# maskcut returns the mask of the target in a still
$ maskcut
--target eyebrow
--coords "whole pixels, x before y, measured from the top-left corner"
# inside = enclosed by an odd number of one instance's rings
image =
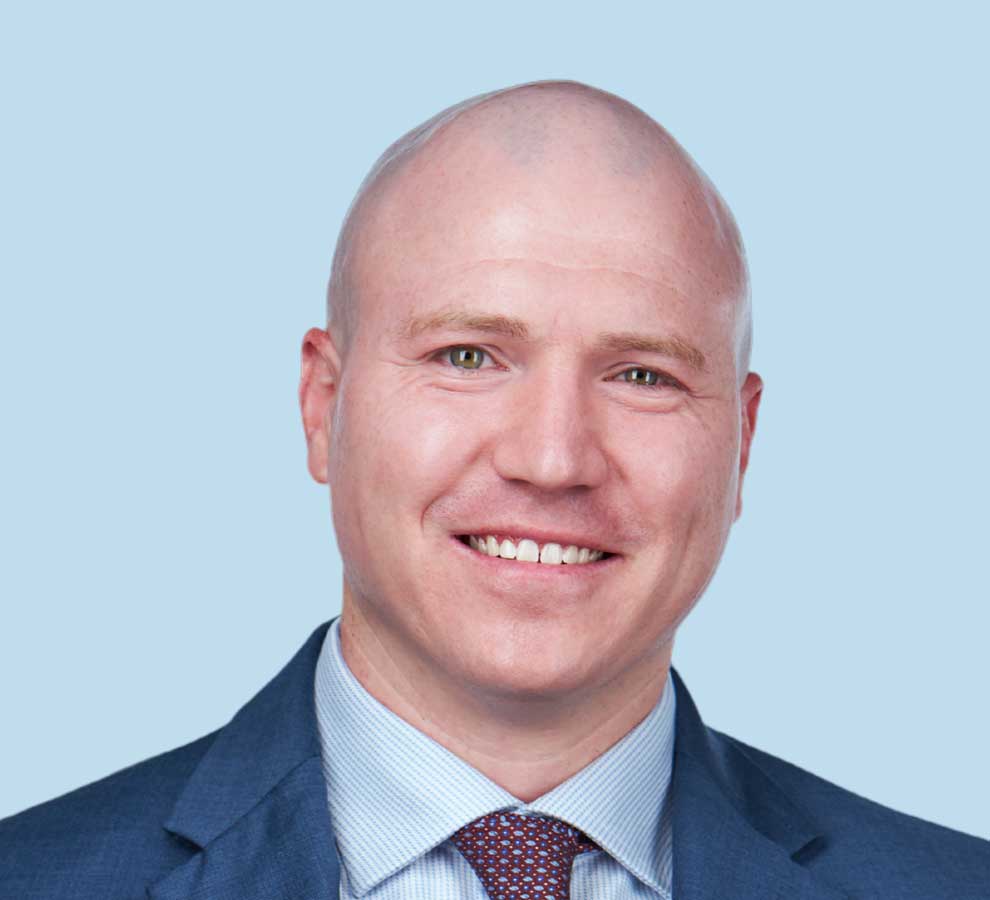
[[[498,335],[522,341],[532,340],[531,333],[527,325],[520,319],[499,314],[492,314],[462,310],[444,310],[423,315],[410,315],[397,331],[403,339],[411,340],[427,332],[448,328],[457,330],[472,331]],[[599,335],[594,344],[596,350],[610,352],[647,352],[679,360],[698,371],[704,371],[707,363],[702,351],[682,338],[675,336],[652,336],[634,332],[609,332]]]
[[[680,337],[654,337],[632,332],[611,332],[600,335],[596,343],[597,349],[614,352],[644,352],[656,354],[680,360],[695,370],[704,371],[707,363],[702,351]]]
[[[448,328],[494,334],[521,340],[530,340],[530,332],[523,320],[498,314],[477,313],[465,310],[444,310],[424,315],[410,315],[399,329],[399,334],[406,339],[412,339],[426,332]]]

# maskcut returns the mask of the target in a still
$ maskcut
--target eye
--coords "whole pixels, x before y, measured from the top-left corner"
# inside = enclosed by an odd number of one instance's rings
[[[657,388],[665,386],[678,387],[679,385],[676,380],[657,371],[639,367],[632,367],[621,372],[618,377],[625,382],[649,388]]]
[[[621,375],[625,381],[636,384],[647,386],[654,386],[657,382],[659,377],[657,372],[640,368],[633,368],[624,371]]]
[[[481,368],[486,355],[485,351],[475,347],[465,346],[458,346],[450,348],[447,352],[447,357],[452,365],[459,368],[470,370],[475,370]]]

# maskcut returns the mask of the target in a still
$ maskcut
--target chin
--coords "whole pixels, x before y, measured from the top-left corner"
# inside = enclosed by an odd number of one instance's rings
[[[583,648],[577,645],[567,648],[557,645],[556,652],[548,652],[544,644],[527,642],[511,647],[503,645],[502,652],[493,654],[490,644],[478,649],[477,655],[465,660],[464,676],[485,693],[513,700],[558,699],[594,688],[603,680],[604,659],[593,644]]]

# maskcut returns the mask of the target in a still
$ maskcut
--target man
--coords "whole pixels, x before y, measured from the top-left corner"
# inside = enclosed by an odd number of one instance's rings
[[[670,660],[676,631],[712,577],[736,517],[763,385],[749,368],[750,306],[743,246],[728,207],[678,144],[641,111],[612,95],[574,83],[545,81],[482,96],[443,112],[393,145],[366,178],[342,228],[330,280],[328,330],[312,329],[304,338],[300,398],[311,474],[329,487],[344,572],[342,616],[318,629],[289,665],[225,727],[201,739],[0,823],[0,896],[23,898],[450,898],[886,898],[990,898],[990,843],[890,811],[704,726]]]

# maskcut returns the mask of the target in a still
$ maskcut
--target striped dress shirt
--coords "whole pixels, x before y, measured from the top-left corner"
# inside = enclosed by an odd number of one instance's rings
[[[488,900],[480,880],[448,838],[468,822],[498,810],[553,816],[581,829],[603,849],[580,854],[574,862],[571,889],[572,900],[671,900],[672,840],[669,789],[673,760],[675,708],[674,685],[669,673],[660,700],[646,718],[601,756],[567,780],[530,803],[523,802],[375,700],[349,671],[341,652],[338,618],[328,629],[317,664],[315,682],[316,709],[329,808],[341,863],[340,900]]]

